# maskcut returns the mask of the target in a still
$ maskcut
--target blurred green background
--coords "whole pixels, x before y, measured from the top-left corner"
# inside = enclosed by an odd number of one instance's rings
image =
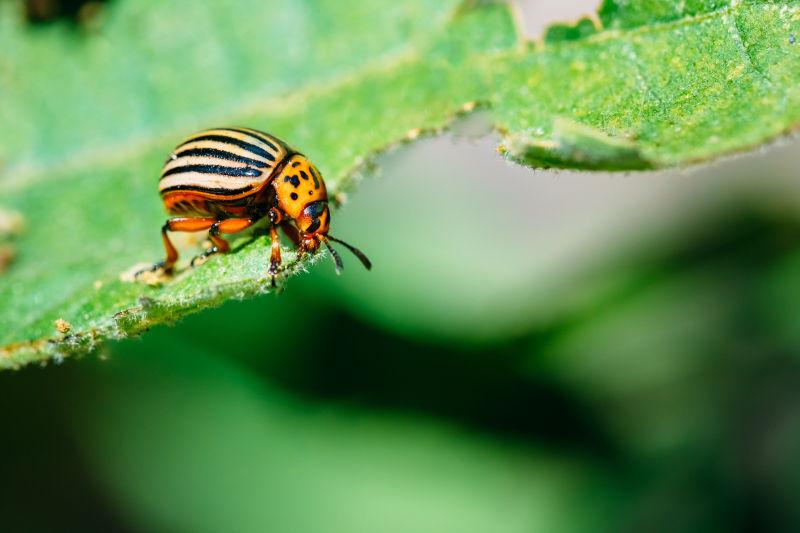
[[[368,274],[350,257],[340,279],[326,261],[289,283],[285,294],[229,304],[148,333],[141,339],[110,344],[99,354],[55,366],[0,373],[1,507],[3,531],[352,532],[796,531],[800,526],[800,329],[800,187],[795,178],[800,159],[797,140],[707,167],[670,172],[617,175],[526,170],[491,155],[495,139],[481,134],[480,119],[460,125],[452,135],[424,141],[382,157],[380,176],[363,182],[334,220],[335,232],[368,252],[376,267]],[[592,10],[595,2],[532,2],[521,4],[532,36],[548,22]]]

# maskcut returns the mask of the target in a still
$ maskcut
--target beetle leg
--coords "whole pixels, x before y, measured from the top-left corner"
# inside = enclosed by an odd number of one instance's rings
[[[280,241],[276,226],[281,225],[283,217],[281,211],[274,207],[269,209],[268,216],[271,224],[270,228],[271,245],[270,264],[267,274],[271,276],[271,283],[272,287],[276,287],[276,282],[275,280],[281,265],[281,258]]]
[[[190,265],[193,267],[197,266],[199,262],[205,261],[209,257],[217,253],[227,253],[230,247],[228,242],[219,236],[219,232],[220,221],[215,221],[209,229],[208,237],[212,244],[212,246],[202,253],[194,257],[191,261]]]
[[[273,226],[280,224],[282,222],[283,218],[281,211],[274,207],[269,210],[267,215],[270,221]]]
[[[219,233],[228,234],[237,233],[242,231],[256,222],[256,220],[252,218],[233,218],[220,221],[218,224]]]
[[[227,253],[230,249],[230,245],[227,240],[219,236],[220,233],[227,234],[236,233],[245,229],[253,224],[255,220],[248,218],[243,218],[239,219],[233,219],[219,220],[213,223],[209,230],[208,236],[213,245],[210,249],[192,259],[191,265],[195,266],[197,261],[208,257],[217,253]]]
[[[210,228],[214,224],[216,220],[211,218],[176,217],[167,220],[162,227],[162,239],[167,257],[162,261],[155,264],[150,269],[146,269],[137,273],[137,275],[143,272],[148,271],[154,272],[162,268],[167,275],[172,272],[174,265],[177,261],[179,256],[177,251],[170,239],[168,235],[168,231],[192,232],[199,231]]]
[[[284,234],[293,242],[296,247],[299,247],[301,243],[301,238],[299,232],[295,226],[289,222],[284,221],[279,225]]]
[[[220,225],[221,221],[217,221],[209,230],[208,236],[214,246],[211,248],[216,250],[214,253],[226,253],[230,250],[230,246],[227,240],[219,236],[220,230]]]
[[[278,273],[281,263],[281,256],[280,241],[275,224],[270,227],[271,246],[270,263],[268,273],[272,278],[272,285],[275,286],[275,277]]]

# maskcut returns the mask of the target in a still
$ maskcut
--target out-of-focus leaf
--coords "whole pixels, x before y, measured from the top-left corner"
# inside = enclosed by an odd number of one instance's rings
[[[503,443],[417,417],[366,413],[355,408],[321,408],[271,389],[248,371],[235,365],[225,353],[212,354],[190,343],[176,343],[174,337],[154,332],[141,347],[129,342],[114,350],[119,356],[89,373],[89,381],[81,381],[83,398],[76,403],[83,414],[76,435],[102,484],[127,516],[145,530],[194,531],[340,531],[349,533],[383,531],[524,532],[535,531],[576,532],[588,530],[613,531],[620,486],[610,471],[582,461],[568,463],[544,451]]]
[[[597,294],[588,308],[575,311],[554,325],[545,342],[531,359],[531,375],[548,374],[575,390],[588,404],[596,407],[628,448],[644,457],[658,456],[688,445],[703,447],[709,455],[723,445],[725,432],[742,431],[744,414],[734,407],[738,402],[755,403],[749,396],[762,387],[775,387],[776,398],[764,397],[758,406],[769,411],[771,402],[800,380],[800,365],[794,355],[797,335],[784,335],[796,321],[790,301],[796,281],[796,250],[800,242],[800,222],[795,213],[782,213],[773,199],[755,209],[736,204],[723,212],[706,215],[704,231],[679,232],[658,251],[634,254],[609,266],[618,282]],[[781,431],[762,419],[763,431]],[[590,290],[591,282],[581,287]]]
[[[1,367],[89,350],[102,338],[127,336],[229,298],[267,292],[264,237],[158,288],[116,281],[118,273],[134,263],[158,258],[160,210],[154,183],[163,155],[187,132],[203,126],[238,123],[269,130],[303,149],[323,170],[333,191],[345,189],[373,154],[405,138],[446,127],[465,104],[488,104],[492,123],[505,135],[501,150],[511,158],[528,165],[600,169],[643,169],[703,160],[761,143],[795,127],[800,110],[796,80],[800,58],[794,35],[800,27],[800,6],[792,1],[692,2],[605,3],[600,15],[604,27],[592,32],[584,21],[551,34],[542,46],[520,46],[508,8],[489,2],[362,2],[344,9],[341,2],[247,2],[209,7],[189,3],[121,2],[108,10],[95,35],[80,37],[59,26],[30,34],[9,11],[1,18],[0,117],[4,125],[0,154],[6,169],[0,185],[0,202],[24,215],[28,232],[15,241],[14,262],[0,280]],[[52,325],[59,318],[70,326],[58,334]]]

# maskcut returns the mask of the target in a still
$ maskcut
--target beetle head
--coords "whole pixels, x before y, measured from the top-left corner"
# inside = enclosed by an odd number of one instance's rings
[[[317,252],[320,246],[320,242],[321,238],[318,234],[306,234],[302,237],[301,244],[302,251],[313,254]]]
[[[308,234],[313,235],[323,235],[327,234],[329,230],[330,216],[328,205],[326,201],[315,201],[306,205],[300,215],[296,220],[297,227],[304,235]]]
[[[301,214],[295,221],[301,232],[301,248],[305,252],[314,254],[320,247],[320,243],[324,243],[330,252],[335,264],[337,273],[341,272],[343,264],[340,256],[330,245],[329,240],[339,243],[355,254],[367,269],[372,268],[369,260],[361,251],[345,242],[329,235],[330,212],[326,201],[314,201],[305,206]]]

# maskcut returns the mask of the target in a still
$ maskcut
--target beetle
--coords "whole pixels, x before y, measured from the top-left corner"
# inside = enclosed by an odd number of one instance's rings
[[[212,247],[192,260],[192,267],[200,260],[214,254],[228,252],[231,245],[220,235],[237,233],[267,217],[270,224],[271,249],[268,273],[274,285],[282,261],[278,227],[292,240],[301,255],[317,253],[321,242],[329,249],[338,275],[344,267],[341,258],[328,241],[334,241],[344,246],[354,254],[367,269],[371,269],[371,263],[364,253],[353,246],[329,234],[330,213],[325,182],[316,167],[303,155],[275,136],[251,128],[231,127],[204,130],[190,136],[174,149],[164,164],[159,183],[159,191],[164,205],[170,217],[160,230],[167,258],[146,270],[172,273],[179,256],[169,237],[169,232],[191,232],[207,230]]]

